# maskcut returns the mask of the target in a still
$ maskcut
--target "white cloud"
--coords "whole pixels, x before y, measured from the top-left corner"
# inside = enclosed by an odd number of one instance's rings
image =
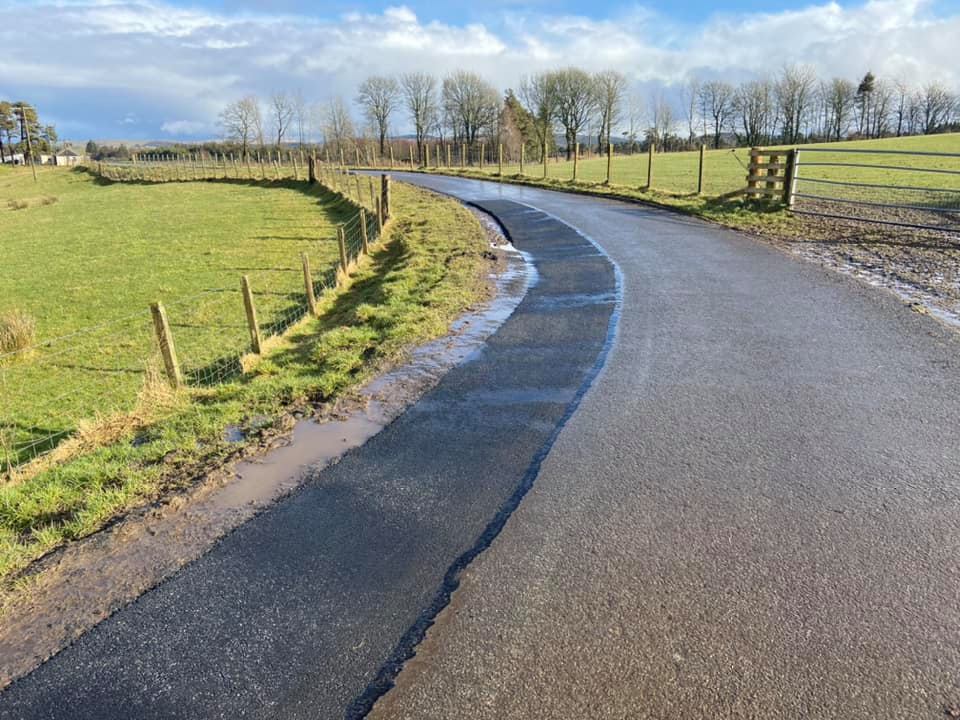
[[[403,5],[391,7],[378,14],[351,13],[334,18],[222,12],[182,8],[157,0],[80,0],[44,3],[0,0],[4,14],[18,19],[0,26],[0,95],[30,97],[59,117],[76,117],[78,127],[88,127],[107,111],[119,117],[135,112],[143,133],[164,131],[184,135],[213,131],[220,107],[250,92],[264,97],[277,89],[300,90],[308,101],[321,102],[336,94],[352,99],[358,82],[368,74],[426,70],[440,75],[460,67],[480,72],[500,88],[515,87],[522,75],[558,65],[578,65],[592,71],[616,66],[638,84],[678,84],[689,72],[735,79],[775,72],[786,62],[812,63],[821,74],[858,78],[869,69],[878,75],[941,80],[960,85],[956,40],[960,35],[960,15],[936,17],[929,0],[871,0],[851,8],[828,2],[790,11],[712,16],[699,23],[680,25],[639,6],[609,19],[505,11],[488,23],[458,25],[425,20]],[[56,28],[56,41],[38,46],[34,38],[49,36],[49,28]]]
[[[168,135],[179,136],[193,136],[204,131],[209,129],[208,124],[204,122],[185,120],[175,120],[162,123],[161,130]]]

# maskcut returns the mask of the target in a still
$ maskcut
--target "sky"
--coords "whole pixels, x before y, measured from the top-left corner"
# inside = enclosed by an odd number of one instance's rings
[[[0,99],[32,101],[45,122],[54,122],[62,139],[181,141],[218,138],[217,116],[226,104],[251,93],[266,99],[273,91],[299,92],[308,103],[321,106],[337,95],[352,102],[358,84],[368,75],[423,70],[441,75],[461,68],[479,72],[501,90],[517,86],[524,74],[574,64],[592,72],[611,68],[623,71],[641,102],[658,92],[674,95],[688,77],[721,78],[734,82],[776,73],[785,63],[809,63],[822,75],[858,79],[869,69],[880,77],[943,82],[960,89],[960,0],[871,0],[867,2],[752,2],[748,0],[619,2],[608,0],[487,0],[476,3],[411,1],[396,3],[287,0],[57,0],[53,2],[0,1]],[[408,129],[401,113],[395,122],[398,133]]]

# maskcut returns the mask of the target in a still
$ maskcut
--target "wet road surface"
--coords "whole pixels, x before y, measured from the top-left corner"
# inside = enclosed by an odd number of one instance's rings
[[[617,339],[602,372],[546,458],[535,484],[492,546],[465,571],[459,591],[372,717],[387,718],[942,718],[960,699],[960,346],[955,333],[905,307],[896,297],[800,261],[737,234],[650,208],[525,188],[421,176],[416,182],[467,198],[501,197],[530,203],[575,225],[600,243],[622,270],[625,291]]]
[[[618,288],[614,265],[587,240],[567,226],[522,205],[496,201],[488,207],[500,217],[518,247],[533,257],[537,277],[515,311],[478,352],[456,367],[416,404],[362,447],[317,474],[298,491],[227,536],[207,554],[119,612],[0,694],[0,719],[85,718],[101,720],[139,718],[332,718],[363,715],[454,586],[460,569],[488,544],[534,479],[540,462],[598,370],[612,339]]]
[[[954,334],[885,293],[795,259],[732,232],[642,206],[460,179],[411,175],[411,180],[471,200],[517,200],[551,213],[596,240],[622,271],[622,315],[602,370],[565,423],[602,352],[616,297],[614,269],[576,234],[523,207],[496,205],[519,245],[536,258],[542,281],[479,357],[453,372],[423,403],[290,499],[241,528],[211,552],[0,696],[0,717],[342,717],[350,702],[359,713],[384,660],[404,657],[398,641],[441,597],[447,568],[480,547],[489,522],[535,474],[536,481],[493,541],[460,575],[460,588],[372,715],[379,718],[942,718],[946,706],[960,702],[960,448],[960,344]]]

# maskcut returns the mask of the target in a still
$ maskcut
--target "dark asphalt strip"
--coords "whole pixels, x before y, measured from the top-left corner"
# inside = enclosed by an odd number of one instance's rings
[[[208,554],[115,615],[0,695],[0,718],[323,718],[362,714],[386,688],[455,588],[460,571],[493,540],[534,480],[542,460],[601,367],[612,342],[620,293],[618,274],[610,260],[577,231],[545,214],[510,201],[477,203],[498,218],[518,247],[531,255],[540,279],[484,348],[452,371],[417,404],[365,445],[319,473],[298,492],[234,531]]]

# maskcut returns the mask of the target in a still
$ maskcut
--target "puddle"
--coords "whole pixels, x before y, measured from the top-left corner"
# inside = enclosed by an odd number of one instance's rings
[[[475,209],[501,259],[501,271],[490,277],[497,292],[486,305],[459,318],[452,326],[450,335],[414,349],[409,362],[376,378],[362,388],[353,400],[333,409],[334,418],[321,422],[306,418],[297,422],[287,443],[257,458],[215,471],[200,486],[159,506],[130,516],[109,529],[57,552],[42,562],[27,591],[7,603],[0,626],[0,689],[34,668],[89,629],[203,553],[223,535],[299,486],[309,474],[338,460],[345,452],[369,440],[438,382],[447,371],[481,349],[485,340],[511,315],[537,277],[531,260],[508,243],[495,220]],[[225,429],[224,438],[228,443],[244,440],[244,430],[234,425]]]

